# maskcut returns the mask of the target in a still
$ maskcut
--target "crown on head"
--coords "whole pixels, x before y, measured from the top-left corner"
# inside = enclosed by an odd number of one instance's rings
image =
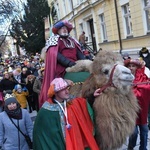
[[[7,93],[4,98],[5,101],[7,99],[13,97],[15,96],[13,94],[9,94]]]

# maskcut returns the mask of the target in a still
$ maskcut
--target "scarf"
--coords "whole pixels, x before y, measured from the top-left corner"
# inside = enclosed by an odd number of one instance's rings
[[[20,104],[17,104],[17,108],[14,110],[9,110],[7,106],[4,107],[4,110],[10,118],[17,119],[18,120],[22,119],[22,111],[20,107]]]

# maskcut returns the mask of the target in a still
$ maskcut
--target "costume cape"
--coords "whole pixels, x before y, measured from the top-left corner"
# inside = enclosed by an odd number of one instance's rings
[[[140,112],[139,110],[137,121],[136,120],[137,125],[142,125],[147,124],[148,112],[149,107],[150,103],[150,84],[138,84],[136,85],[136,83],[148,82],[149,80],[147,76],[144,72],[144,68],[145,70],[144,66],[143,68],[140,68],[136,70],[135,78],[134,82],[133,82],[136,86],[134,86],[133,90],[136,97],[137,97],[140,108]]]
[[[90,117],[87,107],[87,103],[85,99],[81,98],[77,98],[73,100],[72,99],[71,104],[67,104],[67,107],[68,121],[71,125],[71,128],[68,130],[65,126],[65,138],[64,138],[61,125],[59,112],[57,111],[52,111],[42,107],[38,113],[37,117],[34,124],[33,139],[33,143],[34,150],[83,150],[88,147],[92,150],[99,150],[94,138],[93,133],[94,130],[91,118]],[[47,103],[46,101],[44,104]],[[51,102],[51,100],[48,101]]]
[[[47,51],[46,56],[45,65],[44,78],[42,84],[42,86],[39,99],[39,106],[41,107],[44,102],[48,99],[47,94],[50,84],[55,77],[56,68],[57,62],[57,56],[59,44],[58,41],[56,45],[54,45],[50,46]],[[79,45],[76,40],[75,40],[72,38],[71,38],[74,42],[76,46],[77,46],[80,51],[81,49]]]

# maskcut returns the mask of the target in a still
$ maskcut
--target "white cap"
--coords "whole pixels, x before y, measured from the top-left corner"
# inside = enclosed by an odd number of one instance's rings
[[[10,66],[8,70],[9,73],[13,72],[13,70]]]

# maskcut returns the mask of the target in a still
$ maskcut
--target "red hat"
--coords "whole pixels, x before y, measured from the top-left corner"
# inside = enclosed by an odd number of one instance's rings
[[[55,24],[54,25],[52,29],[52,31],[54,34],[58,34],[58,31],[61,27],[66,26],[68,30],[69,33],[73,28],[72,24],[66,20],[62,20],[64,21],[60,21]]]
[[[125,61],[124,59],[124,64],[127,68],[129,64],[134,64],[140,68],[142,65],[140,60],[138,59],[126,59]]]

